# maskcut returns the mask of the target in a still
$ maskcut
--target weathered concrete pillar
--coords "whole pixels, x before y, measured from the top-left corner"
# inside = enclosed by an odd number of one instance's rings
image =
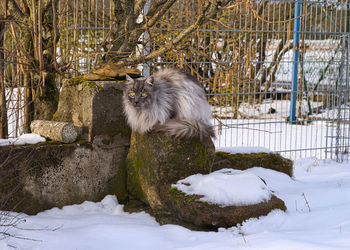
[[[96,137],[104,135],[112,136],[119,135],[127,140],[130,138],[130,129],[126,123],[123,113],[122,98],[122,91],[118,89],[118,81],[86,81],[79,79],[69,79],[64,81],[60,96],[60,100],[57,111],[54,116],[54,121],[71,122],[77,127],[82,129],[79,138],[93,142]]]

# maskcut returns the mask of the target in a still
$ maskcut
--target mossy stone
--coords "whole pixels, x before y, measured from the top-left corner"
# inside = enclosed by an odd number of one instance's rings
[[[168,223],[181,225],[193,230],[205,230],[209,231],[216,230],[221,227],[227,228],[237,225],[247,219],[266,215],[271,211],[275,209],[286,210],[286,206],[282,200],[273,195],[271,196],[270,200],[251,205],[237,206],[227,206],[223,207],[218,205],[208,203],[198,200],[203,196],[197,195],[187,195],[181,191],[172,189],[169,185],[165,185],[160,188],[160,196],[167,208],[167,213],[155,213],[153,214],[160,224],[168,224]]]
[[[162,208],[163,204],[159,196],[159,188],[163,185],[173,183],[188,176],[199,173],[208,174],[211,170],[215,154],[215,148],[211,140],[204,144],[197,140],[176,139],[169,137],[163,133],[155,132],[146,133],[142,135],[134,131],[131,136],[130,149],[127,158],[127,188],[131,195],[149,205],[154,209]]]
[[[213,166],[213,172],[225,168],[230,168],[240,170],[245,170],[249,168],[256,167],[260,167],[270,169],[284,173],[292,177],[293,175],[293,161],[289,159],[285,158],[278,154],[274,153],[266,153],[262,152],[260,153],[240,154],[242,153],[236,154],[232,154],[224,152],[216,152],[215,159]]]

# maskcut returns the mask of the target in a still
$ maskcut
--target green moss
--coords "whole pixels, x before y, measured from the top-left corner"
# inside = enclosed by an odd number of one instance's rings
[[[80,76],[66,80],[66,84],[69,85],[78,85],[82,83],[86,82],[83,76]]]
[[[263,157],[268,155],[268,154],[264,152],[261,152],[257,153],[258,158],[259,157]]]
[[[56,120],[58,117],[58,112],[56,111],[53,115],[52,119],[53,117],[53,120]]]
[[[94,89],[96,87],[96,83],[93,81],[84,81],[83,84],[83,88],[87,88],[88,87],[92,89]]]
[[[178,187],[173,187],[172,185],[169,189],[170,193],[174,193],[180,191],[176,188]]]
[[[96,81],[92,81],[86,80],[85,81],[84,76],[79,76],[74,78],[68,79],[66,81],[66,85],[70,86],[74,86],[82,84],[83,87],[94,88],[96,87]],[[97,81],[113,81],[116,79],[109,77],[101,76],[99,80]],[[100,86],[98,87],[99,91],[102,91],[104,87]]]
[[[197,201],[195,198],[191,197],[190,198],[186,198],[184,199],[184,203],[185,205],[189,205],[194,202]]]
[[[274,170],[285,173],[290,176],[293,176],[293,161],[285,158],[278,154],[272,153],[263,153],[265,152],[246,154],[231,154],[224,152],[216,152],[216,157],[215,162],[213,167],[215,171],[224,168],[231,168],[236,169],[243,170],[254,167],[261,167]]]
[[[120,166],[119,167],[117,174],[112,182],[111,191],[110,193],[114,194],[117,196],[118,200],[118,202],[124,203],[126,202],[128,198],[128,194],[126,186],[126,170],[124,165]]]
[[[103,81],[115,81],[115,78],[106,76],[100,76],[100,79],[98,80]]]
[[[88,143],[90,142],[84,139],[79,139],[74,143],[81,144]]]
[[[127,159],[127,162],[126,160],[128,174],[127,179],[127,188],[128,190],[133,196],[147,204],[148,204],[145,194],[143,191],[140,177],[139,172],[144,166],[144,163],[140,157],[137,156],[133,159]]]
[[[186,196],[186,193],[179,190],[175,187],[170,186],[169,188],[169,192],[170,196],[174,199],[184,199],[182,198]]]

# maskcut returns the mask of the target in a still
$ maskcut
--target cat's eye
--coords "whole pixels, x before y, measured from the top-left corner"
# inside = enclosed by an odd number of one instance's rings
[[[130,92],[129,95],[130,97],[134,98],[135,96],[135,92]]]
[[[144,92],[140,95],[143,97],[146,97],[147,95],[148,94]]]

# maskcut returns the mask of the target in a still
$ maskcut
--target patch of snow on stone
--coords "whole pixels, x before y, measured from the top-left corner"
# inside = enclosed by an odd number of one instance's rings
[[[40,142],[44,142],[47,140],[44,138],[37,134],[24,134],[16,138],[4,139],[0,139],[0,146],[17,145],[31,144],[35,144]]]
[[[229,169],[224,169],[205,175],[199,174],[193,175],[181,180],[171,186],[189,195],[200,195],[204,196],[199,200],[214,204],[224,207],[227,206],[240,206],[257,204],[261,202],[269,200],[271,197],[271,192],[262,180],[257,176],[251,173],[244,171]]]
[[[220,152],[218,151],[223,152],[234,154],[238,154],[240,153],[242,154],[259,153],[263,152],[266,153],[271,153],[272,151],[266,148],[262,147],[219,147],[215,149],[217,150],[215,151]]]

